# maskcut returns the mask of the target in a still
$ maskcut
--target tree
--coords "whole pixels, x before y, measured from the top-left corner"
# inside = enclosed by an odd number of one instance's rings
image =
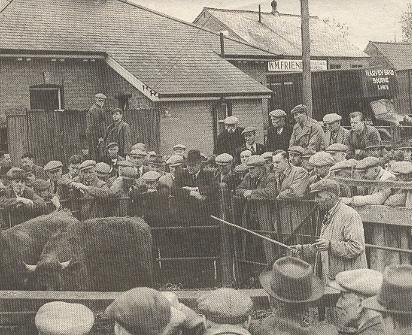
[[[402,38],[403,42],[412,42],[412,5],[411,1],[408,2],[406,10],[402,13],[401,18]]]
[[[347,24],[340,22],[334,18],[327,17],[323,19],[323,22],[334,28],[337,28],[337,31],[339,31],[343,37],[347,37],[349,34],[349,28]]]

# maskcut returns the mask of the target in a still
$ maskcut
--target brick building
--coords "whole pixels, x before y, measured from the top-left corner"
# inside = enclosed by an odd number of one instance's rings
[[[228,37],[224,38],[224,57],[220,54],[222,49],[220,35],[123,0],[7,0],[0,10],[0,115],[21,112],[27,109],[86,109],[92,104],[95,92],[104,92],[108,97],[108,108],[120,107],[135,110],[146,108],[158,108],[160,115],[160,153],[168,153],[173,145],[179,142],[187,144],[189,149],[196,147],[208,154],[212,151],[214,139],[219,130],[218,120],[232,114],[241,118],[243,126],[254,125],[261,129],[265,118],[264,102],[270,95],[270,90],[229,62],[226,57],[250,62],[254,60],[265,61],[276,59],[276,55]]]

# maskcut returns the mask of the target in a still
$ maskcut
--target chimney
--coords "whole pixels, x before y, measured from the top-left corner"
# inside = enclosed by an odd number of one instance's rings
[[[259,16],[259,20],[258,20],[261,24],[261,6],[259,3],[258,10]]]
[[[277,16],[278,14],[279,16],[279,12],[277,10],[277,2],[278,1],[274,0],[271,2],[272,10],[272,14]]]

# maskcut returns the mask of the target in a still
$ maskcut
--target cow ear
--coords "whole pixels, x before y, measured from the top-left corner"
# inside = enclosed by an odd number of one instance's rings
[[[27,264],[23,261],[23,264],[25,268],[28,272],[34,272],[36,269],[37,265],[33,265]]]
[[[71,262],[71,258],[69,261],[61,262],[60,263],[61,269],[64,270],[69,267],[69,266]]]

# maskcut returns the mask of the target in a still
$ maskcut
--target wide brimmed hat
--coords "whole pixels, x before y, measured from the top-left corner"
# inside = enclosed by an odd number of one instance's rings
[[[187,163],[188,165],[193,164],[195,164],[202,161],[202,157],[200,151],[195,149],[188,151],[187,159]]]
[[[300,259],[288,256],[278,259],[273,265],[272,271],[263,272],[259,277],[260,282],[263,288],[269,295],[278,300],[287,303],[295,304],[302,303],[307,303],[315,301],[321,298],[324,293],[324,285],[322,281],[314,275],[312,266],[308,263]]]
[[[412,265],[398,265],[396,266],[390,266],[386,268],[383,274],[383,282],[379,293],[375,296],[362,301],[362,306],[366,308],[381,312],[393,314],[405,314],[412,315]]]

